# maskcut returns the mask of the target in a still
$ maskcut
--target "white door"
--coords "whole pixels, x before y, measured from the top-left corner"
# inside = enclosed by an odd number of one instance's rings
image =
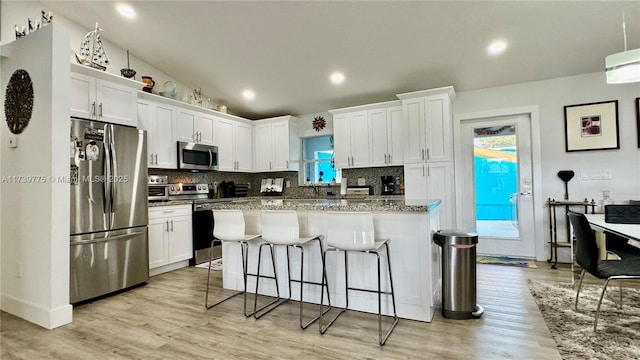
[[[463,222],[462,227],[466,229],[476,229],[479,235],[478,254],[535,258],[534,216],[533,199],[533,184],[531,138],[531,121],[527,114],[510,116],[461,121],[461,143],[462,175],[465,180],[461,195],[463,199],[468,199],[461,209]]]

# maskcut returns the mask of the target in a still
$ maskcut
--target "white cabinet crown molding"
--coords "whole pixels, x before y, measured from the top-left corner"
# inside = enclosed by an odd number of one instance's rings
[[[423,90],[405,93],[395,95],[400,99],[407,99],[419,97],[424,97],[442,94],[447,94],[452,102],[455,101],[456,95],[455,91],[453,86],[448,86],[432,89]]]
[[[399,100],[390,101],[368,104],[355,106],[343,108],[328,110],[329,113],[333,115],[353,112],[366,110],[370,110],[383,108],[401,106],[402,102]]]
[[[135,88],[140,89],[146,85],[139,81],[129,79],[106,72],[91,68],[87,66],[81,65],[74,63],[70,63],[70,71],[72,72],[89,76],[119,84]]]

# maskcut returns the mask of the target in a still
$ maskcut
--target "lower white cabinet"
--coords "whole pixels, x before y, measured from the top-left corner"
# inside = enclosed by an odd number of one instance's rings
[[[181,267],[188,266],[188,260],[192,258],[193,254],[192,231],[192,210],[190,205],[182,205],[178,206],[162,206],[149,208],[149,264],[151,276],[176,269]]]
[[[404,165],[405,199],[410,200],[433,199],[440,199],[442,203],[439,208],[439,223],[442,228],[455,228],[455,210],[454,171],[452,162],[437,162],[427,163],[423,162],[421,163],[409,163]]]

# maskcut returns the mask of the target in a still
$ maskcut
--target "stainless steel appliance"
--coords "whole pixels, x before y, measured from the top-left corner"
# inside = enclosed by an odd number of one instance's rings
[[[199,170],[218,170],[218,147],[187,142],[177,141],[178,155],[178,169]]]
[[[209,199],[209,186],[205,183],[199,184],[169,184],[169,196],[170,200],[193,200],[192,217],[192,233],[194,254],[190,262],[193,265],[209,261],[212,255],[214,259],[222,257],[222,249],[221,242],[217,241],[212,248],[214,222],[212,211],[207,205],[211,203],[225,201],[231,201],[231,199]]]
[[[71,118],[70,195],[71,212],[70,225],[70,302],[75,303],[124,289],[146,282],[149,276],[147,226],[148,222],[147,199],[146,133],[138,129],[95,121]]]
[[[168,176],[150,175],[148,178],[147,188],[148,190],[148,201],[165,201],[169,200],[169,193]]]
[[[394,180],[393,176],[381,176],[381,180],[382,186],[381,195],[391,195],[395,193],[395,187]]]

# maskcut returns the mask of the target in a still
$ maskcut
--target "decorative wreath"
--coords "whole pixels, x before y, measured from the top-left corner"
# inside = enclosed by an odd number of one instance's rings
[[[319,132],[325,128],[326,124],[324,117],[320,116],[316,116],[318,117],[315,117],[312,123],[312,126],[316,132]]]
[[[20,134],[28,125],[31,119],[34,103],[34,93],[32,81],[27,71],[22,69],[17,69],[12,75],[6,88],[5,103],[4,101],[6,121],[10,131],[14,134]]]

